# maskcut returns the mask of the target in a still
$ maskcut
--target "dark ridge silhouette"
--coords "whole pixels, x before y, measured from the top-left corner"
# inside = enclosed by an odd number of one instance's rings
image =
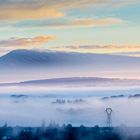
[[[47,127],[44,126],[46,125],[42,125],[42,127],[7,127],[7,124],[0,128],[0,139],[3,140],[139,140],[140,138],[140,128],[136,127],[137,128],[127,127],[101,127],[97,126],[93,127],[85,127],[81,125],[80,127],[74,127],[70,124],[61,126],[60,128],[58,125],[53,126],[51,125]]]
[[[48,79],[36,80],[26,81],[15,83],[1,83],[0,86],[61,86],[59,87],[64,86],[72,86],[76,87],[81,86],[89,87],[104,86],[136,86],[140,85],[140,80],[134,79],[126,79],[112,78],[108,78],[92,77],[68,77],[64,78],[56,78]]]

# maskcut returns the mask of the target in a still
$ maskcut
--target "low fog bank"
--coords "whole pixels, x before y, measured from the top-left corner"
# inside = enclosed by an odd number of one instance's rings
[[[49,121],[54,121],[59,124],[61,125],[65,123],[66,124],[70,123],[74,126],[79,126],[83,124],[83,125],[88,126],[93,126],[97,125],[102,126],[106,126],[106,116],[105,109],[110,106],[113,110],[112,117],[112,125],[114,126],[118,126],[122,124],[124,124],[127,126],[140,126],[140,117],[139,119],[140,113],[139,107],[140,105],[140,99],[134,98],[120,98],[105,100],[103,100],[99,97],[66,97],[68,98],[60,97],[62,98],[51,97],[41,98],[37,96],[33,98],[33,97],[24,96],[24,95],[20,96],[10,95],[12,96],[2,98],[1,96],[0,101],[0,114],[1,118],[0,121],[0,125],[2,125],[6,122],[11,126],[17,126],[15,125],[26,126],[39,126],[43,120],[45,121],[47,125],[51,122]]]

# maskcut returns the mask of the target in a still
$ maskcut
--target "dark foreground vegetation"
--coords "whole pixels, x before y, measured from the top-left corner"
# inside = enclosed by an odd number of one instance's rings
[[[5,126],[0,128],[0,140],[140,140],[140,128],[120,127],[114,127],[110,128],[106,127],[97,127],[99,126],[91,127],[86,127],[82,126],[78,127],[72,127],[72,125],[68,124],[70,125],[63,125],[62,127],[56,126],[52,126],[44,127],[46,126],[38,127],[9,127]]]

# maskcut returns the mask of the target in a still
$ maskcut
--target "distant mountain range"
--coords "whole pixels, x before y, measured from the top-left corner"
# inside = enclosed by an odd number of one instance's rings
[[[19,81],[23,81],[31,79],[39,79],[61,77],[103,77],[108,77],[108,75],[112,75],[116,78],[117,73],[121,73],[126,74],[126,78],[128,76],[127,72],[133,73],[140,72],[140,58],[134,57],[123,56],[115,55],[101,54],[85,53],[63,52],[48,51],[26,50],[15,50],[10,52],[5,55],[0,57],[0,71],[1,77],[0,82]],[[100,73],[104,73],[101,76]]]
[[[20,82],[14,83],[10,83],[0,84],[0,86],[35,86],[52,87],[52,86],[55,87],[109,87],[128,86],[140,86],[140,80],[130,79],[124,79],[106,78],[90,77],[71,77],[69,78],[60,78],[48,79],[36,80]]]
[[[44,51],[44,52],[32,50],[14,50],[16,51],[12,51],[5,55],[1,57],[0,58],[0,67],[2,68],[6,67],[11,68],[18,68],[38,67],[42,67],[61,66],[85,66],[93,66],[95,69],[99,67],[100,68],[109,67],[109,69],[115,67],[120,67],[124,68],[132,66],[137,67],[139,66],[140,68],[140,58],[124,56],[114,55],[102,54],[82,53],[62,52]]]

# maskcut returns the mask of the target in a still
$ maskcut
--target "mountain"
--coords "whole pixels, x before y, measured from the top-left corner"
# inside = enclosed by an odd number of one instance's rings
[[[33,79],[56,78],[65,77],[109,77],[113,75],[113,77],[124,77],[128,78],[128,76],[135,76],[135,79],[139,74],[140,76],[140,58],[134,57],[123,56],[115,55],[101,54],[85,53],[63,52],[48,51],[26,50],[15,50],[10,52],[5,55],[0,57],[0,82],[10,82],[23,81]]]
[[[13,83],[0,84],[0,86],[25,86],[23,87],[29,86],[33,86],[38,87],[36,86],[52,87],[52,86],[57,87],[101,87],[109,87],[114,86],[112,87],[123,86],[140,86],[140,80],[132,79],[127,79],[111,78],[107,78],[91,77],[68,77],[66,78],[56,78],[50,79],[34,80],[21,82]]]
[[[124,67],[133,66],[138,67],[136,66],[140,65],[140,58],[124,56],[115,55],[101,54],[83,53],[62,52],[44,51],[44,52],[32,50],[14,50],[16,51],[12,51],[5,55],[1,57],[0,58],[0,67],[7,67],[14,68],[14,67],[18,68],[22,67],[26,68],[31,67],[42,67],[58,66],[82,66],[80,65],[87,66],[93,66],[94,68],[101,67],[105,67],[105,66],[110,68],[114,66],[116,67],[120,66],[126,68]]]

